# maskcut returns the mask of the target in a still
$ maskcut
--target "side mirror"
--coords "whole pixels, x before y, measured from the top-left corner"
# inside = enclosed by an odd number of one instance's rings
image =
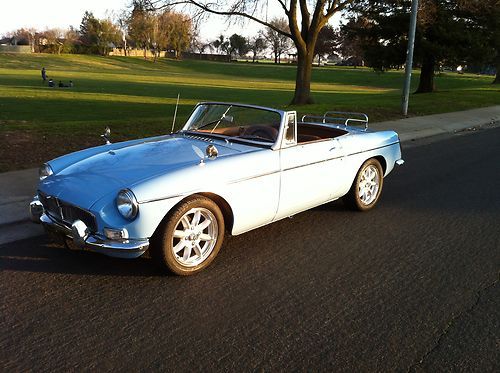
[[[109,141],[110,135],[111,132],[109,127],[106,127],[104,132],[105,133],[100,136],[105,140],[105,141],[107,145],[112,143]]]
[[[208,145],[206,149],[206,154],[207,158],[211,159],[212,160],[216,158],[217,158],[218,154],[218,149],[213,145]]]

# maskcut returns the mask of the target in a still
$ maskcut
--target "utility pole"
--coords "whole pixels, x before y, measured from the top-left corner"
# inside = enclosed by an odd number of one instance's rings
[[[409,98],[409,94],[411,81],[411,77],[413,62],[413,58],[415,35],[416,25],[418,9],[418,0],[412,0],[410,25],[409,29],[408,40],[407,55],[405,71],[405,79],[403,91],[402,104],[402,114],[407,117],[408,110]]]

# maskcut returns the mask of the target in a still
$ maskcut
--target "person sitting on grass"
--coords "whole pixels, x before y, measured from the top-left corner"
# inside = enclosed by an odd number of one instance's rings
[[[49,79],[48,82],[48,86],[51,87],[55,87],[54,81],[51,79]]]
[[[74,86],[72,85],[72,81],[71,80],[69,85],[65,84],[61,81],[60,80],[58,86],[61,88],[66,88]]]

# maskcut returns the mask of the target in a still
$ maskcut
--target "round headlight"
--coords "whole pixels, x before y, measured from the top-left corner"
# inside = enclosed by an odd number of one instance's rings
[[[135,197],[131,190],[125,189],[126,190],[121,190],[118,194],[116,199],[116,203],[118,210],[123,217],[130,220],[134,219],[137,215],[139,210],[139,206]]]
[[[39,169],[39,179],[42,180],[49,176],[53,174],[53,170],[52,169],[49,165],[45,163]]]

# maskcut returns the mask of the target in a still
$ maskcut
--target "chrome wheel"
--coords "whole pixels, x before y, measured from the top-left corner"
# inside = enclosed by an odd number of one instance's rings
[[[362,170],[358,184],[358,195],[360,202],[364,205],[370,205],[378,196],[378,192],[380,187],[380,183],[379,170],[375,165],[371,164]]]
[[[188,267],[195,267],[201,263],[210,256],[217,242],[218,234],[218,226],[217,219],[211,211],[205,208],[195,207],[186,212],[176,223],[172,237],[172,244],[171,246],[174,259],[183,266]]]

